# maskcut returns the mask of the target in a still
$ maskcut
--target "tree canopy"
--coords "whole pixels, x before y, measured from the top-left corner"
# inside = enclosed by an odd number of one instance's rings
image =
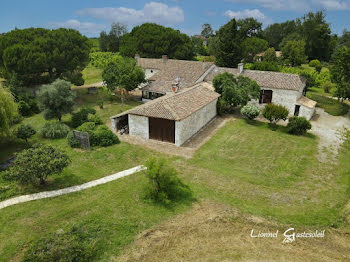
[[[0,69],[1,73],[6,79],[10,79],[14,74],[26,85],[33,85],[42,83],[52,81],[58,78],[64,78],[81,85],[82,79],[80,72],[85,68],[89,61],[89,53],[91,45],[87,37],[81,35],[78,31],[71,29],[63,29],[51,30],[40,28],[30,28],[21,30],[17,29],[0,36]]]
[[[56,174],[60,174],[65,167],[71,162],[69,158],[65,153],[60,151],[49,145],[36,144],[31,148],[22,151],[21,153],[17,154],[17,157],[13,165],[7,172],[7,177],[12,180],[17,181],[22,184],[27,184],[31,183],[35,184],[39,180],[40,184],[45,184],[47,177]]]
[[[112,91],[116,89],[116,88],[123,89],[127,91],[131,91],[138,87],[140,84],[145,82],[145,74],[143,69],[136,64],[136,60],[131,58],[119,58],[109,64],[104,70],[102,74],[103,79],[106,84],[108,89]]]
[[[119,51],[120,43],[122,36],[126,34],[127,33],[127,29],[126,25],[119,23],[114,23],[111,25],[111,29],[108,35],[106,31],[102,31],[100,34],[99,42],[100,48],[102,52],[117,52]]]
[[[133,57],[138,53],[141,57],[154,58],[159,58],[163,55],[167,55],[169,58],[178,59],[190,60],[194,58],[194,49],[190,38],[185,34],[180,33],[180,31],[167,27],[151,23],[146,23],[139,26],[134,27],[132,31],[122,37],[120,48],[120,53],[124,56]]]
[[[213,84],[216,92],[222,94],[222,98],[225,102],[227,106],[231,107],[242,106],[246,105],[250,100],[259,98],[260,93],[260,88],[258,84],[254,81],[246,77],[240,76],[239,75],[236,79],[233,74],[225,72],[225,73],[217,75],[213,80]]]
[[[17,106],[11,93],[5,89],[1,87],[0,88],[0,139],[5,136],[9,134],[10,128],[13,121],[18,114],[17,111]]]
[[[253,62],[255,56],[259,53],[267,49],[268,47],[268,43],[266,40],[258,38],[259,37],[248,37],[250,38],[246,38],[242,43],[242,46],[243,56],[246,62]]]
[[[334,64],[331,68],[331,73],[332,81],[337,84],[337,89],[336,93],[338,97],[343,99],[350,98],[350,42],[349,44],[342,46],[337,49],[336,50],[333,56],[333,60]]]
[[[75,97],[74,93],[71,91],[71,84],[64,80],[59,79],[49,85],[43,85],[40,89],[38,93],[38,97],[39,107],[43,110],[45,119],[51,119],[56,118],[61,122],[62,115],[67,113],[71,113],[73,110],[74,101]]]
[[[293,66],[299,66],[304,63],[305,63],[307,58],[305,54],[305,42],[303,41],[290,41],[288,42],[287,42],[282,51],[283,58],[284,58],[286,62],[291,64]]]
[[[210,24],[207,23],[202,26],[201,36],[205,37],[207,39],[215,34],[214,33],[214,32]]]

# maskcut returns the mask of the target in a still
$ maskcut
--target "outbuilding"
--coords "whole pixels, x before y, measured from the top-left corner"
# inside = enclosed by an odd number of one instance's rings
[[[180,146],[193,136],[217,115],[216,103],[220,95],[212,90],[209,84],[205,83],[201,83],[194,86],[175,93],[166,95],[118,115],[111,118],[112,124],[112,128],[116,131],[123,129],[128,130],[130,136],[137,136],[146,139],[153,139],[173,143],[178,146]]]

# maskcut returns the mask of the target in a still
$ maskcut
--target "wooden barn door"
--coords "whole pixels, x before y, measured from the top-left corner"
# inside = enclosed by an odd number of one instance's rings
[[[157,118],[151,118],[150,116],[149,121],[149,138],[152,139],[169,142],[174,143],[175,143],[175,122],[174,120],[170,120]]]

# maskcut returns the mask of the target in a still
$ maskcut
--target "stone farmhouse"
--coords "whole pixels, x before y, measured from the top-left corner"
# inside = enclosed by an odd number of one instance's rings
[[[211,83],[215,76],[221,73],[228,72],[238,77],[240,75],[247,77],[257,82],[261,88],[260,99],[250,102],[262,108],[269,103],[279,104],[288,108],[290,115],[303,116],[310,120],[314,113],[316,104],[317,103],[305,97],[306,80],[298,75],[275,72],[244,70],[244,64],[239,64],[238,69],[218,67],[213,63],[207,62],[176,60],[168,59],[165,55],[160,59],[141,58],[136,55],[137,62],[145,71],[148,83],[140,87],[144,104],[115,116],[111,117],[112,127],[115,131],[126,130],[132,136],[137,136],[146,139],[153,139],[173,143],[179,147],[193,136],[217,116],[216,104],[220,95],[215,92]]]

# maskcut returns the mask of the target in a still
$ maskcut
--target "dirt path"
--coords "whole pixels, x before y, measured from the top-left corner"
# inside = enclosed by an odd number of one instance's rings
[[[334,160],[338,152],[339,147],[343,141],[342,138],[341,133],[345,128],[350,129],[350,120],[349,116],[334,116],[330,115],[320,108],[316,108],[316,112],[311,122],[312,124],[312,128],[311,132],[319,137],[319,160],[323,162],[327,161],[330,156],[332,161]]]

